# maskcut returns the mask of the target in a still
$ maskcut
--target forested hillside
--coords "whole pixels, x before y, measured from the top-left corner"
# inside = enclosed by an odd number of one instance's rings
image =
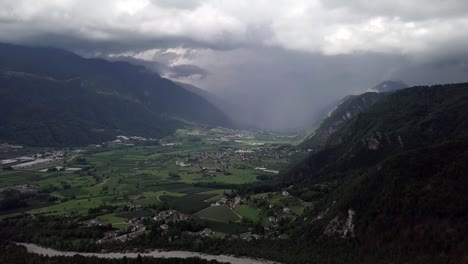
[[[387,94],[382,93],[369,92],[359,95],[351,95],[344,98],[337,104],[333,110],[329,112],[327,117],[323,119],[315,130],[301,143],[301,147],[305,148],[316,149],[324,146],[331,135],[332,135],[340,129],[355,116],[364,111],[386,95]]]
[[[302,187],[304,192],[314,190],[320,198],[304,223],[303,229],[308,230],[301,235],[305,238],[328,237],[356,241],[361,249],[372,251],[384,250],[398,254],[416,256],[445,256],[452,261],[462,263],[466,258],[467,242],[463,234],[467,233],[468,212],[466,190],[468,183],[468,115],[468,83],[406,89],[390,94],[354,118],[330,137],[322,149],[315,151],[284,174],[284,183]]]
[[[157,138],[165,135],[184,125],[185,121],[213,125],[230,126],[230,121],[223,113],[200,96],[190,92],[170,81],[150,72],[143,67],[121,62],[110,62],[99,59],[87,59],[63,50],[48,48],[29,47],[0,44],[0,109],[2,113],[0,117],[0,140],[22,144],[38,146],[73,146],[101,142],[106,139],[110,139],[119,134],[136,135]]]

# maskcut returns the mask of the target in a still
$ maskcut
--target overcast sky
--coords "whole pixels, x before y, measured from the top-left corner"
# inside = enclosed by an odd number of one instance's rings
[[[236,114],[246,123],[266,128],[279,129],[302,127],[312,122],[314,116],[336,100],[348,94],[363,92],[385,79],[400,79],[411,85],[468,81],[468,0],[232,0],[4,0],[0,0],[0,41],[60,47],[74,51],[86,56],[129,56],[154,62],[155,67],[163,76],[193,84],[222,97],[236,106]]]

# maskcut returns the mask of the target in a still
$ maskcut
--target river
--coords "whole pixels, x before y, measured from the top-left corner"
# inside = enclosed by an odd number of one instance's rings
[[[228,255],[213,255],[202,253],[186,251],[167,251],[155,250],[145,253],[95,253],[73,252],[59,251],[49,248],[45,248],[34,244],[26,243],[15,243],[19,245],[26,247],[28,252],[48,256],[72,256],[77,255],[89,257],[110,258],[123,258],[124,256],[128,258],[136,258],[139,254],[143,257],[166,258],[187,258],[198,257],[207,260],[216,260],[220,262],[235,264],[280,264],[276,262],[258,259],[243,257],[236,257]]]

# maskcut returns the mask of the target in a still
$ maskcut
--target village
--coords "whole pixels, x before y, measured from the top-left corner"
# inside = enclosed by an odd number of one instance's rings
[[[255,133],[232,130],[212,130],[187,131],[159,140],[146,137],[118,135],[115,139],[77,149],[70,148],[62,149],[23,148],[16,145],[5,145],[0,161],[5,180],[1,186],[0,193],[18,192],[26,205],[13,212],[23,212],[33,215],[59,215],[72,219],[84,227],[95,228],[102,234],[98,243],[124,242],[151,234],[167,241],[181,239],[191,240],[211,237],[218,238],[252,240],[269,238],[284,239],[289,229],[288,224],[302,215],[304,205],[285,190],[259,194],[240,193],[236,190],[237,186],[247,183],[275,180],[281,169],[294,159],[303,155],[302,151],[290,145],[264,143],[256,139]],[[33,202],[37,195],[44,196],[40,202]]]
[[[244,196],[232,193],[225,193],[222,197],[217,200],[212,202],[208,207],[224,207],[234,211],[238,206],[250,206],[255,207],[266,217],[267,221],[262,224],[260,229],[251,227],[245,232],[238,234],[228,234],[217,232],[199,222],[198,215],[192,215],[178,211],[174,209],[165,209],[154,212],[145,216],[134,217],[127,220],[128,227],[125,229],[111,229],[104,232],[103,237],[97,243],[103,243],[115,241],[124,242],[128,240],[134,239],[150,231],[155,232],[162,236],[168,236],[168,239],[175,239],[182,237],[188,238],[203,237],[225,237],[238,238],[246,240],[255,240],[268,238],[281,239],[285,237],[284,230],[284,226],[300,215],[296,211],[286,206],[289,205],[298,205],[293,202],[285,202],[297,200],[297,198],[291,196],[286,188],[279,192],[264,193],[253,196]],[[132,201],[146,197],[126,197],[131,202],[124,209],[130,211],[137,211],[146,210],[141,206],[135,206]],[[88,227],[98,226],[101,227],[109,227],[108,223],[97,217],[87,222]],[[249,223],[244,221],[246,219],[242,219],[238,222]],[[281,200],[281,205],[277,203]]]
[[[233,168],[239,168],[243,169],[247,166],[250,166],[257,171],[268,174],[278,174],[279,170],[268,168],[265,161],[271,159],[285,159],[298,152],[297,150],[281,147],[260,147],[255,148],[243,149],[228,148],[216,151],[207,151],[191,153],[176,161],[176,165],[183,167],[191,167],[196,166],[200,167],[200,171],[203,175],[210,176],[216,175],[218,173],[224,173]],[[203,164],[208,164],[212,164],[209,166],[203,166]]]

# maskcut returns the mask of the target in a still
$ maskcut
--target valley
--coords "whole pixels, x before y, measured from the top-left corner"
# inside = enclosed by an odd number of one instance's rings
[[[109,139],[82,146],[56,147],[27,146],[5,140],[0,146],[0,238],[0,248],[8,253],[7,258],[40,252],[56,252],[47,259],[66,259],[68,252],[78,252],[87,259],[100,256],[132,257],[138,262],[144,257],[148,263],[154,259],[149,256],[166,256],[192,264],[195,256],[210,256],[195,261],[214,261],[212,256],[231,255],[230,263],[237,263],[241,257],[256,258],[283,263],[321,263],[325,259],[338,263],[420,263],[429,258],[431,263],[462,263],[465,255],[466,207],[468,128],[466,115],[468,87],[466,83],[409,88],[385,93],[369,93],[344,98],[309,135],[234,129],[192,123],[161,138],[147,137],[121,133]]]
[[[311,117],[304,128],[288,128],[290,132],[266,131],[255,125],[243,126],[226,111],[234,106],[203,89],[167,78],[165,68],[161,74],[150,67],[151,63],[138,60],[143,65],[86,56],[55,48],[0,44],[0,263],[98,264],[203,263],[256,263],[267,261],[282,263],[344,263],[374,264],[467,263],[468,193],[468,83],[410,87],[400,80],[384,81],[363,93],[341,94],[342,99],[316,113],[296,112],[286,116],[302,115]],[[284,105],[273,104],[248,114],[261,123],[272,125],[283,123],[281,109],[296,99],[285,97]],[[195,67],[179,65],[178,70],[209,74]],[[247,109],[263,102],[245,96]],[[322,113],[321,120],[312,125],[312,116]],[[262,112],[268,112],[269,120],[262,120]],[[262,100],[270,102],[266,92]]]
[[[4,208],[0,213],[2,219],[22,215],[51,216],[77,219],[82,226],[106,226],[99,243],[120,240],[124,241],[150,230],[154,226],[161,228],[164,233],[176,232],[180,235],[228,237],[235,236],[250,240],[254,238],[287,236],[286,223],[300,217],[309,204],[284,192],[269,192],[253,195],[238,190],[239,186],[274,184],[279,182],[278,172],[305,156],[306,152],[287,144],[295,135],[279,135],[263,132],[252,132],[218,128],[194,128],[181,130],[159,141],[123,136],[119,136],[115,140],[83,148],[59,149],[36,149],[21,148],[21,153],[35,153],[18,157],[14,156],[19,148],[10,148],[10,157],[5,146],[3,153],[3,168],[0,172],[0,185],[3,195],[14,193],[18,201],[12,202],[11,208]],[[175,222],[190,222],[198,227],[194,230],[182,230],[173,226]],[[17,164],[11,162],[21,162],[21,158],[29,161]]]

